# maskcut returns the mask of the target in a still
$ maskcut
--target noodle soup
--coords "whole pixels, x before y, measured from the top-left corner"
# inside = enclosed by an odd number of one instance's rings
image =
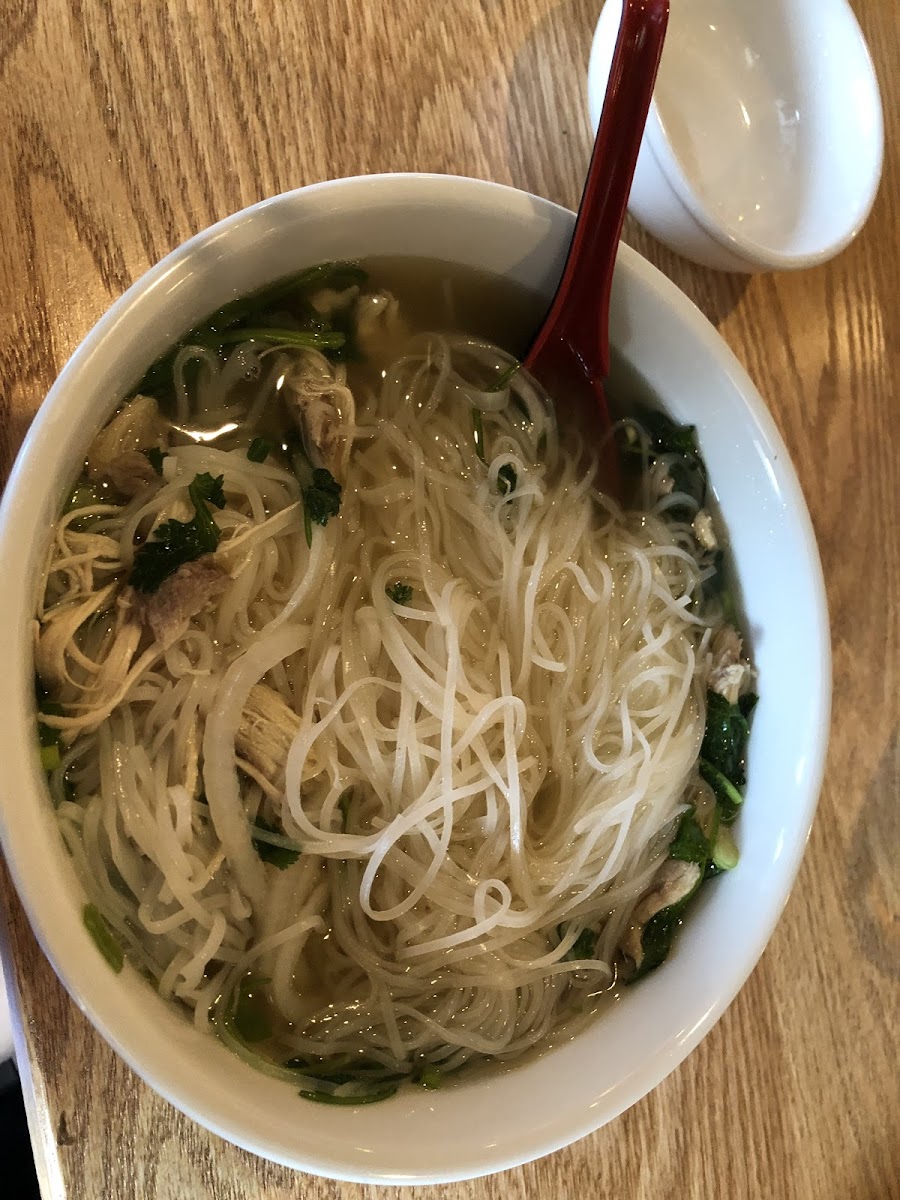
[[[650,411],[617,426],[630,499],[625,505],[602,492],[590,431],[558,426],[552,403],[518,363],[542,306],[509,282],[422,259],[323,264],[215,313],[153,366],[95,442],[53,536],[35,643],[43,755],[62,833],[90,898],[84,919],[113,970],[126,960],[243,1058],[318,1102],[352,1105],[386,1099],[405,1081],[432,1088],[478,1061],[511,1062],[594,1012],[602,995],[659,965],[703,880],[737,862],[731,827],[740,807],[753,678],[735,623],[721,532],[708,511],[706,471],[692,430]]]

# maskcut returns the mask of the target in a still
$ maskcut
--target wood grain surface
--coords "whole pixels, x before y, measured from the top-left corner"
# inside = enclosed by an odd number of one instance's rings
[[[611,1125],[567,1150],[492,1179],[442,1188],[385,1190],[326,1182],[272,1166],[209,1135],[148,1090],[85,1023],[43,960],[4,874],[6,962],[21,1023],[22,1066],[45,1199],[375,1200],[387,1196],[441,1200],[717,1197],[787,1200],[885,1200],[900,1196],[900,728],[898,700],[898,434],[900,354],[900,40],[896,0],[857,0],[855,6],[879,70],[887,124],[887,155],[882,188],[866,230],[838,260],[818,270],[745,279],[693,268],[629,224],[625,236],[681,286],[716,324],[767,398],[797,464],[815,523],[828,583],[835,667],[834,715],[826,787],[798,884],[767,952],[733,1006],[696,1052],[657,1090]],[[469,174],[509,182],[574,207],[590,153],[584,85],[596,0],[0,0],[0,458],[7,469],[38,405],[65,359],[113,299],[152,263],[191,234],[248,203],[299,184],[347,174],[411,169]]]

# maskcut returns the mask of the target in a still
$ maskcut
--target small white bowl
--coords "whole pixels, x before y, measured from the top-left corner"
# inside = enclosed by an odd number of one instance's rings
[[[657,238],[690,260],[718,269],[748,272],[809,267],[835,256],[858,234],[869,213],[879,185],[883,154],[883,118],[877,80],[863,35],[847,0],[672,0],[668,33],[629,202],[630,212]],[[589,67],[588,100],[594,128],[599,119],[622,9],[621,0],[607,0],[596,28]]]
[[[380,1105],[351,1110],[306,1103],[284,1084],[258,1074],[158,996],[129,965],[116,977],[104,963],[80,921],[84,896],[58,831],[36,750],[31,627],[50,530],[91,439],[151,360],[186,329],[228,300],[318,260],[392,254],[430,256],[510,276],[551,299],[571,237],[574,215],[548,202],[499,185],[453,177],[396,175],[351,179],[301,189],[247,209],[190,240],[138,281],[93,328],[66,366],[28,432],[0,508],[0,657],[4,672],[0,729],[0,830],[6,859],[38,939],[64,985],[104,1037],[153,1088],[215,1133],[274,1161],[335,1178],[376,1183],[439,1183],[499,1171],[550,1152],[592,1131],[638,1100],[679,1064],[721,1015],[762,954],[792,885],[810,828],[825,760],[830,691],[829,638],[823,583],[811,523],[783,442],[750,380],[710,324],[674,286],[626,245],[620,248],[613,289],[611,339],[625,376],[660,396],[676,419],[695,421],[718,502],[730,529],[760,676],[760,697],[750,744],[746,801],[737,831],[742,856],[738,868],[703,891],[670,960],[570,1042],[506,1072],[499,1070],[431,1092],[413,1088]]]

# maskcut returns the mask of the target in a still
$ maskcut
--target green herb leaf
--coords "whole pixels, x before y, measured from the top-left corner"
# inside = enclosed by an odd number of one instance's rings
[[[252,842],[261,860],[283,870],[293,865],[299,858],[302,847],[282,833],[278,828],[258,815],[251,826],[253,835]]]
[[[704,864],[710,856],[711,850],[709,840],[699,825],[695,811],[692,807],[683,814],[669,849],[670,857],[678,860]]]
[[[256,463],[262,463],[267,459],[273,448],[272,444],[266,437],[256,437],[251,442],[247,450],[246,456],[249,461]]]
[[[111,927],[96,905],[92,903],[88,903],[83,906],[82,915],[83,923],[101,954],[116,974],[121,972],[124,962],[124,952]]]
[[[679,903],[665,908],[658,912],[648,921],[643,930],[641,940],[643,955],[640,967],[633,977],[632,981],[644,976],[661,965],[668,955],[682,919],[683,904]]]
[[[332,516],[336,516],[340,511],[342,488],[326,468],[315,468],[312,473],[312,481],[308,486],[301,488],[307,544],[311,547],[312,541],[312,522],[324,527]]]
[[[242,327],[217,333],[213,332],[202,334],[193,340],[196,344],[213,348],[228,344],[236,344],[248,341],[261,341],[269,344],[289,346],[293,348],[310,349],[339,349],[344,346],[346,335],[342,332],[331,330],[297,330],[261,326],[249,328]]]
[[[499,469],[497,477],[498,489],[501,495],[506,495],[514,491],[517,486],[517,474],[512,464],[506,463]]]
[[[194,518],[186,522],[171,519],[161,524],[155,531],[152,539],[140,546],[135,555],[129,582],[137,591],[148,594],[156,592],[163,582],[181,566],[216,550],[222,534],[215,522],[209,508],[209,503],[220,509],[225,506],[223,476],[213,477],[207,473],[196,475],[187,490],[195,511]]]
[[[514,362],[504,369],[492,384],[485,389],[488,392],[498,392],[509,386],[512,379],[522,366],[522,362]]]
[[[573,944],[563,957],[563,961],[571,961],[594,958],[596,948],[597,934],[589,928],[585,928],[580,933]],[[560,940],[564,938],[566,931],[564,926],[557,926],[557,934]]]
[[[399,605],[408,605],[413,595],[413,589],[410,585],[400,582],[398,582],[385,588],[386,594],[391,601]]]
[[[153,446],[142,451],[158,476],[162,476],[163,472],[163,462],[166,455],[162,448],[158,446]]]
[[[733,822],[737,815],[743,802],[743,797],[738,789],[725,775],[709,762],[701,758],[699,762],[699,768],[701,776],[712,788],[716,795],[722,823],[729,824]]]
[[[749,723],[739,704],[730,704],[727,699],[715,692],[708,690],[706,723],[700,756],[740,788],[745,781],[744,759],[749,730]]]
[[[338,804],[342,817],[342,828],[343,832],[347,832],[350,809],[353,798],[353,788],[348,788],[343,791],[338,800]]]
[[[429,1064],[423,1067],[419,1073],[418,1078],[418,1082],[425,1088],[434,1090],[439,1088],[443,1085],[444,1079],[444,1074],[436,1067]]]

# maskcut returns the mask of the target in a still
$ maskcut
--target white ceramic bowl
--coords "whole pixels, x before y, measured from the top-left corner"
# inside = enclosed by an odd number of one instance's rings
[[[630,212],[656,237],[687,258],[718,269],[747,272],[808,267],[832,258],[856,236],[869,214],[879,184],[883,153],[883,123],[879,91],[868,49],[850,5],[844,0],[672,0],[668,33],[629,201]],[[597,25],[589,67],[588,98],[594,127],[599,119],[622,8],[622,0],[606,0]]]
[[[143,369],[179,334],[224,301],[317,260],[377,254],[429,255],[509,275],[551,297],[571,235],[573,214],[540,199],[498,185],[455,177],[399,175],[350,179],[301,189],[242,211],[184,244],[133,286],[87,336],[58,379],[27,436],[4,499],[0,521],[0,654],[5,676],[0,741],[3,849],[38,939],[65,986],[100,1032],[147,1082],[182,1110],[227,1139],[282,1163],[336,1178],[393,1183],[450,1181],[506,1168],[554,1150],[599,1127],[644,1095],[677,1065],[719,1018],[760,957],[788,894],[809,832],[824,763],[829,707],[829,645],[823,584],[811,525],[787,452],[760,397],[714,329],[676,288],[630,249],[621,248],[612,299],[612,345],[679,419],[696,421],[718,500],[731,531],[760,673],[761,698],[752,733],[746,806],[737,830],[742,854],[738,869],[705,890],[669,961],[572,1042],[513,1070],[436,1091],[410,1090],[383,1104],[352,1110],[311,1105],[292,1095],[291,1088],[257,1074],[161,1000],[128,965],[118,978],[106,968],[80,922],[82,894],[57,831],[35,749],[30,625],[51,526],[90,440]]]

